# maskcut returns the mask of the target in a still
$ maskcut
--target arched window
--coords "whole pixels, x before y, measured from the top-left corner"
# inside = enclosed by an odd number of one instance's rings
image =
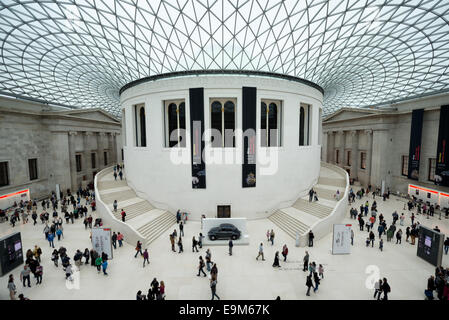
[[[211,129],[213,130],[212,135],[212,147],[235,147],[235,107],[236,103],[234,99],[211,99],[210,109],[211,115]]]
[[[165,146],[172,147],[185,147],[186,145],[185,128],[186,130],[185,105],[184,100],[180,100],[176,101],[165,101],[165,112],[166,142]]]
[[[281,146],[281,111],[282,105],[281,101],[263,100],[261,103],[261,147],[274,147]]]
[[[138,147],[146,147],[146,124],[145,105],[141,104],[137,105],[134,105],[134,116],[135,146]]]

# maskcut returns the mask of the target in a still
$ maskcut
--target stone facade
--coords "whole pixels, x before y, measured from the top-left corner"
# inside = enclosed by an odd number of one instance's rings
[[[0,102],[0,162],[8,162],[9,185],[0,187],[0,195],[15,191],[20,189],[29,188],[32,198],[38,198],[47,195],[56,189],[56,184],[60,185],[61,190],[74,189],[92,182],[96,172],[117,162],[122,162],[121,153],[121,125],[119,120],[100,109],[69,110],[37,103],[1,97]],[[37,159],[37,179],[31,180],[28,159]],[[77,171],[76,162],[76,155],[81,155],[81,171]],[[92,153],[95,153],[95,163],[92,162]],[[107,158],[105,163],[105,152]]]
[[[429,178],[431,177],[430,159],[436,159],[440,109],[442,105],[449,105],[449,94],[441,95],[412,100],[376,109],[356,109],[344,108],[323,119],[323,129],[322,160],[340,166],[349,172],[350,177],[364,186],[371,185],[381,187],[383,181],[394,192],[406,193],[408,184],[417,182],[402,174],[402,157],[409,155],[410,134],[411,128],[412,110],[424,108],[424,112],[421,145],[421,153],[419,173],[419,184],[434,184]],[[362,152],[366,158],[364,169],[362,167]]]

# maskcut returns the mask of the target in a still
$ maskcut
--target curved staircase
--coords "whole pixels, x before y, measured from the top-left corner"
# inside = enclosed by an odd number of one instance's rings
[[[98,178],[96,186],[99,197],[113,215],[115,219],[121,222],[121,210],[123,209],[126,213],[125,223],[131,227],[143,241],[144,247],[148,245],[176,223],[176,219],[174,215],[167,211],[158,209],[154,207],[146,200],[138,196],[132,188],[127,185],[125,174],[122,179],[114,180],[112,167],[102,170]],[[114,211],[113,206],[114,200],[117,200],[117,211]]]
[[[318,182],[313,188],[317,193],[318,201],[309,202],[309,196],[300,197],[293,203],[291,207],[280,209],[274,212],[269,218],[276,225],[290,236],[296,239],[299,235],[301,247],[305,245],[305,240],[309,231],[314,229],[317,225],[330,217],[339,201],[334,197],[338,189],[340,193],[340,201],[345,195],[345,191],[347,188],[347,179],[346,174],[340,169],[322,162]],[[316,233],[314,238],[317,239]]]

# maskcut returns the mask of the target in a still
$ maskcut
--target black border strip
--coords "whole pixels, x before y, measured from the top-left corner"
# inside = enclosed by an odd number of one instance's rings
[[[300,78],[288,75],[281,74],[261,71],[241,70],[225,70],[214,69],[210,70],[193,70],[174,72],[161,74],[147,77],[136,80],[129,83],[120,88],[119,95],[120,95],[126,90],[133,87],[143,83],[164,79],[178,77],[198,75],[239,75],[256,76],[260,76],[276,78],[297,82],[307,85],[316,89],[320,91],[324,96],[324,89],[320,86],[313,82]]]

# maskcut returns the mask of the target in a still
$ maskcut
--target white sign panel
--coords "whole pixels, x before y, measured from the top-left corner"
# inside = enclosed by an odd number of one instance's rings
[[[334,224],[333,227],[333,235],[332,254],[349,254],[351,249],[351,225],[349,224]]]
[[[108,258],[112,259],[113,257],[112,245],[111,236],[111,229],[109,228],[92,228],[92,242],[93,248],[100,256],[102,252],[107,253],[108,257]]]

